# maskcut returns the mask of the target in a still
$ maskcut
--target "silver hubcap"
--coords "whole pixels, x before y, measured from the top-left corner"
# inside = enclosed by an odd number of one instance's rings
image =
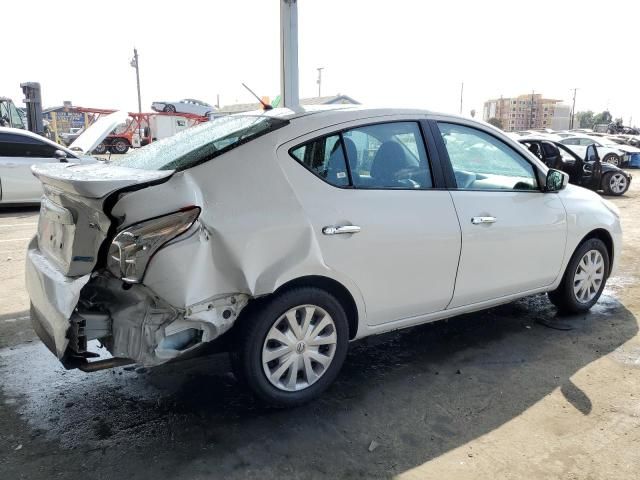
[[[627,180],[625,176],[621,173],[617,173],[613,175],[610,180],[609,184],[611,191],[615,193],[620,193],[624,192],[627,184]]]
[[[265,375],[272,385],[281,390],[288,391],[298,391],[306,388],[313,384],[324,374],[331,364],[336,350],[337,340],[337,334],[334,322],[330,315],[320,307],[312,305],[302,305],[290,309],[275,322],[267,334],[262,348],[262,362]]]
[[[590,250],[584,255],[579,263],[574,276],[574,293],[577,300],[581,303],[588,303],[595,297],[599,290],[604,279],[604,260],[601,253],[596,250]]]
[[[619,164],[619,158],[616,156],[612,156],[608,158],[607,163],[609,163],[613,165],[618,166]]]

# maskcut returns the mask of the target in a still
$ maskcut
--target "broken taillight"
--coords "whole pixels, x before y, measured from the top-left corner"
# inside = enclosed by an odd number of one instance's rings
[[[200,207],[189,207],[176,212],[132,225],[118,233],[110,246],[107,261],[107,268],[112,274],[126,282],[133,283],[140,283],[150,260],[157,251],[164,245],[189,229],[198,217],[200,212]]]

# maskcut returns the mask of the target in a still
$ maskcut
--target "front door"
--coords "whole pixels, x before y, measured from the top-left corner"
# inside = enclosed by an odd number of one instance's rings
[[[311,222],[323,261],[340,278],[345,278],[360,291],[365,303],[367,324],[376,325],[443,310],[451,299],[460,251],[460,229],[451,197],[448,191],[436,189],[420,126],[416,121],[403,120],[369,125],[352,125],[306,136],[278,150],[294,189],[300,191],[298,198]]]
[[[451,192],[462,230],[462,250],[454,295],[449,308],[464,306],[525,292],[550,285],[559,276],[565,248],[567,225],[565,209],[557,194],[542,192],[538,183],[535,166],[521,153],[490,133],[468,126],[451,123],[438,123],[436,129],[442,150],[446,151],[455,177],[456,188]]]

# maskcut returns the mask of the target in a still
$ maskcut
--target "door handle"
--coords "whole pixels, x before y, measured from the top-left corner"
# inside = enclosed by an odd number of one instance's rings
[[[354,225],[341,225],[339,226],[325,226],[322,230],[323,234],[327,235],[346,234],[352,234],[361,232],[361,227]]]
[[[494,223],[496,222],[496,218],[491,216],[479,216],[477,217],[472,217],[471,219],[471,223],[475,225],[482,224],[489,224]]]

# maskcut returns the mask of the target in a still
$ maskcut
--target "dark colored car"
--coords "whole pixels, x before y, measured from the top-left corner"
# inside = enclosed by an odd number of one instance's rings
[[[595,145],[587,146],[586,158],[582,159],[575,153],[564,145],[549,139],[537,138],[519,138],[518,141],[523,144],[549,167],[563,171],[569,174],[571,183],[596,191],[602,190],[606,195],[622,196],[629,188],[632,176],[618,167],[608,163],[601,162]]]

